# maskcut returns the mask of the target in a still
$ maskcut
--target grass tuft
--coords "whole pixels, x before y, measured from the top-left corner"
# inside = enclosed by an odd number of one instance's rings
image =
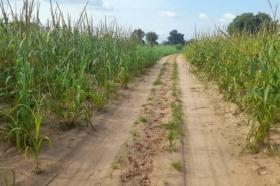
[[[171,164],[174,169],[179,172],[183,172],[184,170],[184,166],[182,162],[180,161],[173,161]]]

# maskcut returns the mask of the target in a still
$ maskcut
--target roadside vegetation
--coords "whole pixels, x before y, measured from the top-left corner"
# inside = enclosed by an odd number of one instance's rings
[[[180,161],[173,161],[171,164],[174,169],[179,172],[183,172],[184,170],[184,166],[182,162]]]
[[[279,122],[280,108],[280,55],[279,30],[275,22],[270,16],[260,13],[256,15],[250,14],[245,14],[238,16],[228,28],[228,34],[220,30],[216,33],[211,35],[207,34],[197,38],[189,44],[185,52],[185,55],[190,63],[194,65],[196,71],[202,72],[207,79],[207,81],[212,80],[216,82],[227,99],[236,103],[240,106],[242,110],[249,114],[249,118],[250,131],[248,135],[248,147],[257,152],[265,147],[274,148],[270,141],[270,130]]]
[[[50,144],[52,140],[42,134],[41,129],[43,125],[48,125],[48,118],[55,118],[56,125],[63,129],[69,129],[73,127],[88,126],[94,127],[91,121],[93,108],[99,110],[107,103],[110,96],[119,87],[127,88],[128,82],[136,76],[144,72],[146,68],[154,64],[161,56],[170,54],[177,51],[175,47],[152,47],[139,42],[131,33],[115,23],[110,24],[104,23],[94,26],[86,11],[86,6],[77,22],[63,15],[58,5],[51,4],[52,19],[46,25],[42,24],[38,16],[39,10],[34,1],[25,1],[20,14],[10,7],[9,1],[1,1],[0,38],[0,131],[4,141],[14,144],[19,151],[33,154],[36,172],[40,173],[39,156],[42,145],[46,142]]]

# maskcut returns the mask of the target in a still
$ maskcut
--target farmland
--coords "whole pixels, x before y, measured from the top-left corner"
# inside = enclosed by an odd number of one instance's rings
[[[36,165],[42,142],[52,143],[50,139],[41,135],[41,127],[46,117],[53,116],[60,127],[65,129],[85,125],[94,127],[90,120],[93,108],[101,109],[106,103],[111,93],[116,90],[117,86],[126,87],[129,80],[145,71],[146,67],[153,65],[159,57],[174,52],[175,48],[154,48],[142,46],[133,39],[129,38],[129,34],[115,23],[109,25],[102,23],[97,27],[93,27],[86,16],[86,12],[82,13],[78,22],[71,22],[71,20],[65,20],[62,14],[53,10],[53,18],[47,27],[42,27],[39,23],[31,20],[38,20],[33,2],[25,2],[22,15],[10,19],[5,16],[9,10],[5,10],[2,3],[2,13],[4,17],[1,21],[1,58],[1,67],[0,81],[1,87],[0,98],[2,102],[1,114],[6,123],[1,128],[5,133],[6,139],[15,144],[18,150],[29,151],[33,153]],[[35,171],[40,171],[38,164]]]
[[[246,13],[233,19],[227,30],[217,29],[212,33],[194,33],[192,40],[186,41],[183,34],[173,29],[166,41],[162,39],[162,33],[158,35],[155,31],[144,32],[141,28],[132,30],[114,20],[110,23],[106,18],[96,24],[91,9],[102,12],[117,12],[119,7],[112,11],[107,1],[87,2],[78,17],[72,18],[58,2],[49,1],[50,18],[43,22],[39,3],[32,0],[24,0],[20,9],[12,7],[11,1],[0,1],[0,186],[21,186],[62,185],[77,186],[98,185],[113,186],[122,185],[133,186],[180,185],[201,186],[248,185],[252,186],[279,185],[280,121],[280,64],[278,23],[275,18],[263,13],[254,14]],[[167,11],[162,11],[154,14],[180,20],[180,15]],[[201,14],[199,18],[209,19],[206,14]],[[81,3],[74,2],[77,7]],[[233,17],[227,14],[226,18]]]

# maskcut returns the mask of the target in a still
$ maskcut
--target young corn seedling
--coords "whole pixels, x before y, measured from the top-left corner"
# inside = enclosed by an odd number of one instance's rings
[[[31,153],[34,161],[34,170],[37,174],[41,173],[40,159],[39,158],[42,147],[44,143],[48,143],[51,147],[52,143],[49,137],[45,136],[43,137],[41,134],[41,130],[42,120],[44,116],[44,114],[41,109],[42,109],[42,106],[44,98],[43,99],[36,103],[36,110],[34,111],[28,107],[27,108],[31,113],[33,117],[35,127],[34,130],[30,136],[31,144],[25,148],[25,155],[26,157],[28,153]]]
[[[7,138],[13,141],[15,136],[16,143],[18,150],[24,149],[25,153],[26,158],[28,153],[31,153],[34,161],[34,170],[37,174],[41,172],[39,157],[41,151],[42,145],[46,142],[51,143],[50,139],[48,137],[44,137],[41,135],[41,131],[42,121],[44,116],[44,112],[42,110],[43,102],[44,98],[42,98],[42,99],[36,102],[35,111],[30,108],[29,106],[21,104],[17,105],[13,108],[11,110],[8,114],[3,112],[1,113],[10,121],[13,126],[7,134]],[[18,109],[24,109],[29,112],[30,112],[31,116],[31,124],[29,124],[33,127],[30,129],[24,129],[20,123],[22,121],[18,119],[14,114]]]

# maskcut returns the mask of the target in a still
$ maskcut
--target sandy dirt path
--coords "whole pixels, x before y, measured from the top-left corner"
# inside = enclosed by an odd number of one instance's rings
[[[133,139],[128,142],[124,150],[125,152],[120,169],[120,173],[121,181],[118,185],[129,186],[165,186],[170,185],[179,186],[183,185],[184,180],[183,171],[177,169],[172,166],[172,163],[177,162],[182,163],[182,154],[180,150],[182,146],[179,140],[174,139],[172,147],[170,145],[168,138],[170,133],[166,126],[173,120],[172,104],[175,104],[176,98],[173,91],[177,93],[177,89],[173,88],[173,86],[177,81],[173,74],[178,70],[174,66],[177,55],[171,55],[161,70],[160,75],[155,83],[148,100],[147,100],[143,106],[143,111],[140,118],[145,118],[144,122],[138,121],[138,123],[134,128]]]
[[[217,93],[209,93],[210,91],[191,73],[190,68],[182,55],[177,58],[179,69],[180,84],[182,96],[185,125],[185,147],[186,175],[187,185],[192,186],[251,186],[280,185],[278,181],[280,171],[279,166],[279,161],[268,158],[264,161],[263,159],[258,160],[258,156],[248,155],[241,155],[240,153],[245,144],[246,132],[246,127],[241,125],[242,121],[239,116],[236,116],[236,112],[230,110],[226,102],[222,100]],[[260,166],[264,162],[270,162],[267,166]],[[276,172],[272,171],[278,171],[278,177]]]
[[[143,103],[146,101],[155,80],[160,71],[161,67],[168,57],[163,58],[155,65],[143,76],[139,78],[130,86],[129,90],[125,90],[121,91],[121,97],[119,101],[115,101],[107,106],[105,112],[96,115],[93,121],[97,131],[95,132],[89,132],[82,134],[77,133],[75,137],[75,132],[70,132],[73,136],[67,136],[58,140],[54,141],[56,145],[54,149],[49,149],[47,153],[42,152],[42,158],[44,165],[44,173],[40,175],[34,175],[24,160],[18,163],[19,167],[10,159],[9,167],[15,167],[17,174],[17,185],[30,186],[45,186],[43,185],[58,186],[66,185],[69,186],[86,186],[105,185],[103,181],[107,175],[108,176],[111,169],[111,164],[120,148],[129,137],[131,128],[137,119]],[[70,150],[64,149],[66,145],[72,146]],[[112,185],[110,183],[106,183],[106,185]],[[58,147],[57,144],[63,145]]]

